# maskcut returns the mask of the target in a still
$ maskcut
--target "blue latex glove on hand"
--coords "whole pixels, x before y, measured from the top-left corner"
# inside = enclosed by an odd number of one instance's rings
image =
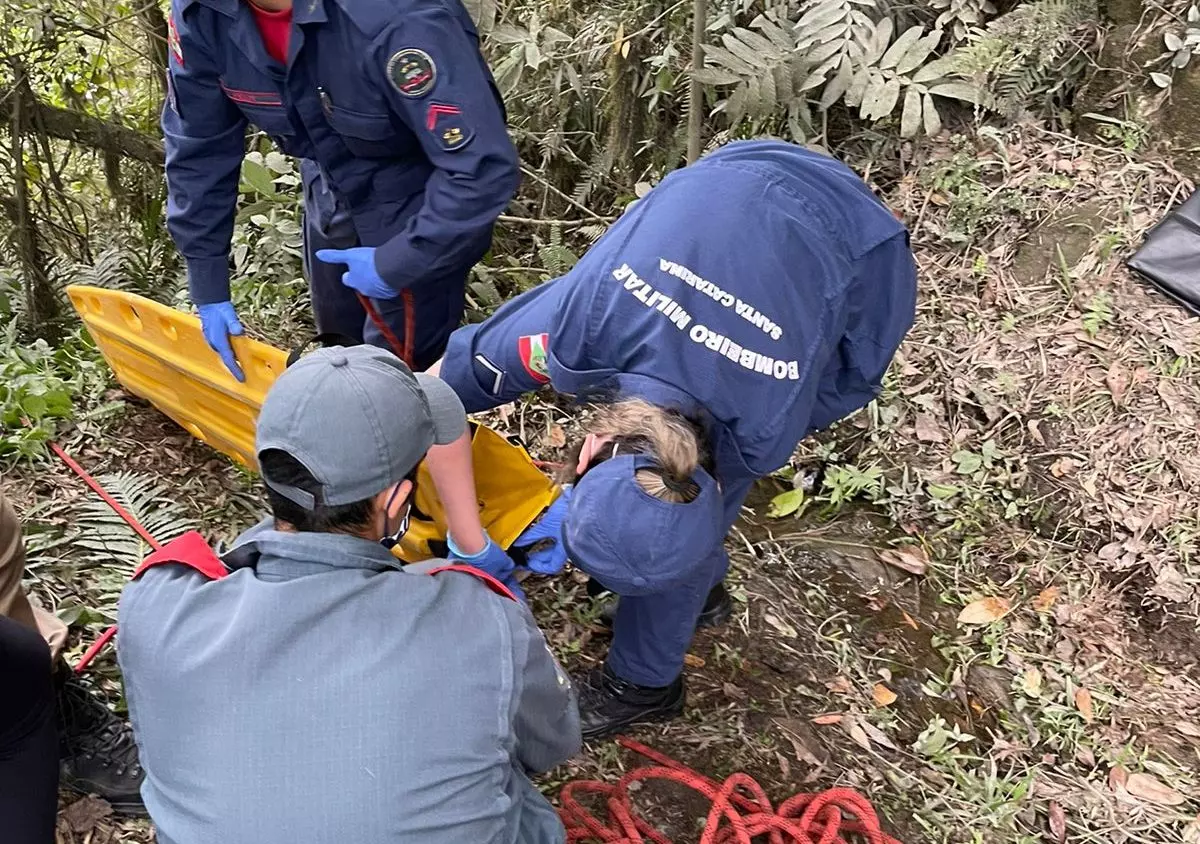
[[[562,537],[563,523],[569,507],[573,486],[567,485],[562,488],[561,494],[547,510],[544,515],[522,533],[512,545],[519,547],[532,545],[542,540],[551,539],[554,544],[546,548],[529,553],[526,559],[529,568],[534,572],[545,575],[555,574],[561,571],[567,560],[567,553]]]
[[[492,541],[485,533],[487,543],[485,548],[473,555],[466,554],[457,547],[452,537],[446,536],[451,561],[466,564],[487,573],[501,582],[507,587],[521,600],[526,600],[515,574],[516,566],[507,553]]]
[[[241,335],[245,332],[230,301],[197,306],[202,326],[203,335],[209,346],[219,355],[226,366],[237,380],[244,382],[245,378],[231,346],[229,335]]]
[[[347,249],[325,249],[316,251],[316,257],[323,262],[331,264],[345,264],[348,268],[342,277],[343,284],[370,298],[379,299],[390,299],[398,297],[398,292],[384,281],[377,272],[374,259],[375,247],[355,247]]]

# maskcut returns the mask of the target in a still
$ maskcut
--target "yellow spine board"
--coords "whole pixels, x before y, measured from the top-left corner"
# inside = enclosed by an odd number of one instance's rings
[[[67,294],[122,387],[153,405],[197,438],[248,468],[257,469],[254,442],[255,421],[268,388],[286,367],[286,352],[247,337],[232,337],[232,344],[247,380],[243,384],[236,381],[204,340],[198,318],[134,294],[84,286],[69,286]],[[475,425],[472,441],[477,488],[484,527],[500,546],[506,549],[558,496],[558,488],[535,466],[527,453],[484,425]],[[423,465],[418,472],[415,509],[429,518],[414,519],[409,533],[393,553],[410,563],[432,556],[430,543],[445,540],[444,514],[429,473]]]

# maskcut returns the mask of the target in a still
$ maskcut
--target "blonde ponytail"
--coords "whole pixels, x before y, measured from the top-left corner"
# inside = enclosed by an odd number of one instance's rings
[[[610,439],[619,444],[628,444],[643,450],[653,458],[658,467],[638,469],[635,478],[644,491],[658,499],[674,503],[684,503],[694,500],[701,490],[692,477],[696,469],[708,461],[699,430],[680,414],[639,399],[630,399],[598,407],[588,427],[589,432]]]

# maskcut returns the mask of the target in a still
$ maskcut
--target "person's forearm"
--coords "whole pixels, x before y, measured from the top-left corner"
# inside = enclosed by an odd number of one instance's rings
[[[470,556],[484,550],[488,541],[481,523],[473,471],[471,432],[469,428],[463,435],[450,444],[432,446],[424,459],[433,480],[446,517],[447,529],[458,549]]]
[[[439,377],[442,364],[444,358],[439,358],[437,361],[425,370],[425,374],[435,377]]]

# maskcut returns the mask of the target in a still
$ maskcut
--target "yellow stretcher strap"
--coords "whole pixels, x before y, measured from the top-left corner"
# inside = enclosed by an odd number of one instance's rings
[[[128,391],[148,401],[196,437],[250,469],[257,469],[254,442],[255,421],[268,388],[286,367],[287,353],[247,337],[232,337],[232,344],[247,381],[238,383],[204,340],[198,318],[131,293],[70,285],[67,294],[116,377]],[[505,549],[557,498],[558,488],[534,464],[527,452],[488,427],[473,424],[472,448],[482,523],[495,542]],[[418,471],[412,523],[409,532],[392,552],[409,563],[443,554],[445,531],[444,513],[431,478],[423,464]]]

